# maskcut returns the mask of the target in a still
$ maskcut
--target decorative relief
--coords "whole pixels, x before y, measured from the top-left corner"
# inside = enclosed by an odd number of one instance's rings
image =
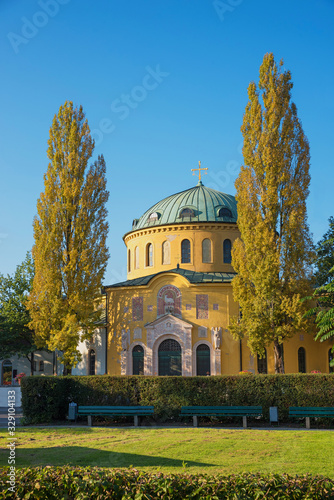
[[[191,304],[186,304],[186,310],[191,310],[192,308]]]
[[[202,326],[199,326],[198,329],[198,337],[202,338],[206,338],[207,336],[207,328]]]
[[[213,304],[213,310],[219,310],[219,305],[217,304]]]
[[[197,295],[196,296],[196,318],[199,319],[208,319],[208,295],[206,294],[199,294]]]
[[[129,309],[128,305],[127,307],[126,305],[123,310],[124,314],[128,313]]]
[[[132,300],[132,317],[133,321],[143,321],[143,297],[133,297]]]
[[[154,311],[153,310],[153,305],[148,305],[147,307],[147,311],[150,312]]]
[[[180,290],[176,287],[172,285],[166,285],[160,289],[157,295],[157,303],[158,317],[167,314],[172,314],[178,317],[181,317],[181,294]]]
[[[141,339],[142,337],[142,329],[138,327],[134,329],[134,333],[133,336],[134,340],[137,339]]]

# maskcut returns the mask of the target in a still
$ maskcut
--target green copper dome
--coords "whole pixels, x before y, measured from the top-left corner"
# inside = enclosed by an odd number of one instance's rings
[[[132,230],[136,230],[148,227],[187,222],[219,222],[236,223],[237,219],[237,207],[235,197],[204,186],[200,180],[197,186],[170,196],[155,204],[143,214],[139,219],[134,219]]]

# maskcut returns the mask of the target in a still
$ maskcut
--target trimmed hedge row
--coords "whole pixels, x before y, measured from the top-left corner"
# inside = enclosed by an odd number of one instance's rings
[[[288,422],[288,411],[290,406],[334,406],[334,374],[297,374],[293,375],[247,375],[204,377],[162,377],[128,376],[124,377],[108,376],[25,377],[21,382],[23,411],[27,423],[43,423],[66,420],[69,403],[73,401],[80,405],[155,405],[155,421],[164,422],[170,420],[179,420],[180,406],[195,405],[259,405],[263,407],[264,420],[269,422],[269,406],[278,406],[280,422]]]
[[[140,472],[134,469],[121,471],[117,470],[110,471],[97,468],[85,468],[64,466],[59,468],[55,467],[20,469],[16,471],[15,492],[8,490],[7,479],[7,470],[3,469],[0,473],[0,485],[2,484],[0,499],[19,499],[76,500],[133,499],[137,500],[152,499],[164,499],[183,500],[187,498],[196,500],[233,499],[246,500],[268,498],[296,500],[303,499],[313,500],[328,499],[334,499],[334,480],[325,477],[308,475],[303,476],[247,474],[227,476],[218,475],[212,476],[201,474],[197,475],[152,473]]]

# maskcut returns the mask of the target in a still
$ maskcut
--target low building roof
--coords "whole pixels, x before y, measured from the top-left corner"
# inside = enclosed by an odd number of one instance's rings
[[[222,283],[227,282],[225,283],[231,282],[236,275],[236,273],[217,272],[197,272],[180,268],[179,267],[173,269],[164,271],[146,276],[141,277],[105,286],[104,289],[126,287],[145,286],[155,277],[162,274],[171,273],[183,276],[192,284]]]

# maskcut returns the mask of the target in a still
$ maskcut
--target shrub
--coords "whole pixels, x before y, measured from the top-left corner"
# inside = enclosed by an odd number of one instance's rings
[[[133,499],[142,500],[150,498],[181,500],[188,498],[196,500],[225,499],[237,499],[244,500],[268,498],[296,500],[303,499],[316,500],[334,498],[334,480],[325,477],[308,475],[303,476],[248,474],[225,476],[221,475],[211,476],[204,474],[193,475],[185,474],[170,474],[141,472],[134,469],[130,470],[105,470],[97,468],[66,467],[53,467],[21,469],[16,471],[15,493],[8,490],[8,468],[3,469],[0,473],[0,482],[3,486],[0,493],[0,499],[44,499],[51,500],[66,499],[70,500]]]
[[[263,407],[263,416],[265,421],[269,421],[269,406],[278,406],[280,423],[288,421],[288,411],[290,406],[333,406],[334,396],[334,374],[298,374],[293,375],[216,376],[212,377],[181,377],[109,376],[24,377],[21,384],[22,390],[22,407],[27,422],[40,423],[65,420],[70,402],[75,402],[79,405],[153,405],[155,409],[155,419],[161,422],[179,419],[181,406],[196,405],[208,406],[227,405],[258,405]]]

